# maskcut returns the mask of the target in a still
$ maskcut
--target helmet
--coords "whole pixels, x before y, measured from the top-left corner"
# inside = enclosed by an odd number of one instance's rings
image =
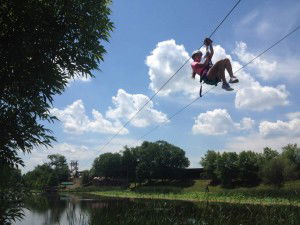
[[[196,54],[201,54],[202,56],[202,52],[200,50],[195,50],[192,54],[192,58],[194,58],[194,56],[198,55]]]

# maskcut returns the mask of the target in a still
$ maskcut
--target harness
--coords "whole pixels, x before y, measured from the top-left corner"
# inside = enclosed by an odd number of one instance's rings
[[[217,85],[220,81],[219,79],[211,80],[207,78],[207,74],[209,70],[213,65],[211,61],[210,60],[208,64],[205,68],[200,77],[200,89],[199,94],[201,98],[202,96],[202,81],[207,84],[209,85],[213,85],[217,86]]]

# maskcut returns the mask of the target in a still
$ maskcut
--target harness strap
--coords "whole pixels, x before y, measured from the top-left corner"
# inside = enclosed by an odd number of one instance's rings
[[[200,87],[199,96],[202,97],[202,83],[203,79],[204,78],[200,77]]]

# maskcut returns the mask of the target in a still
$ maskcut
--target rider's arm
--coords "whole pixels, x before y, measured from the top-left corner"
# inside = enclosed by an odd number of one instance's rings
[[[209,47],[210,47],[210,58],[212,58],[214,53],[213,47],[211,43]]]
[[[210,45],[209,48],[210,46],[209,54],[206,58],[203,64],[201,65],[207,66],[211,60],[214,53],[213,47],[211,43]]]

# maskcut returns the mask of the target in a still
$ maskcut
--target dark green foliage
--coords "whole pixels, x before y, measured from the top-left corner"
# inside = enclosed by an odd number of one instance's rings
[[[257,153],[250,151],[242,151],[240,154],[227,152],[219,153],[211,150],[207,151],[206,155],[201,159],[200,163],[203,167],[207,175],[211,180],[211,184],[215,185],[219,183],[226,187],[232,187],[236,185],[241,186],[253,186],[257,185],[262,181],[280,187],[288,180],[294,180],[300,177],[300,148],[298,148],[296,144],[292,145],[290,144],[282,148],[283,150],[280,155],[277,151],[267,147],[263,149],[263,153]]]
[[[238,166],[238,157],[237,153],[233,152],[225,152],[219,156],[217,160],[217,165],[216,172],[217,176],[221,183],[224,187],[233,187],[238,178],[239,173]]]
[[[34,170],[29,172],[24,175],[24,178],[26,186],[27,186],[34,189],[42,190],[46,187],[50,186],[54,186],[58,185],[58,179],[56,175],[54,173],[52,168],[47,164],[42,164],[44,165],[39,165],[34,168]]]
[[[260,182],[259,171],[259,154],[255,153],[251,151],[244,151],[239,154],[238,161],[238,171],[239,175],[238,176],[239,180],[239,184],[243,186],[252,186],[256,185]]]
[[[164,179],[171,178],[175,179],[179,177],[173,171],[180,172],[175,169],[181,169],[189,166],[189,160],[185,156],[185,152],[181,149],[164,141],[158,141],[156,142],[145,142],[140,146],[132,148],[125,147],[121,154],[117,153],[104,153],[94,160],[92,171],[93,176],[102,176],[114,178],[125,178],[129,181],[137,181],[142,182],[146,180],[151,181],[151,179]]]
[[[263,161],[262,164],[265,162],[267,162],[276,157],[280,155],[279,154],[276,150],[274,150],[268,147],[267,147],[263,149],[263,153],[262,153],[261,157]]]
[[[267,162],[264,166],[262,171],[263,175],[263,178],[266,183],[271,184],[277,187],[281,187],[283,184],[285,180],[284,171],[285,167],[285,163],[283,159],[279,157],[276,157]]]
[[[282,157],[287,160],[288,160],[289,164],[289,168],[286,168],[289,170],[288,174],[292,179],[299,178],[300,178],[300,148],[296,146],[298,145],[296,144],[290,144],[284,147],[283,148]]]
[[[92,169],[93,176],[102,176],[107,178],[110,177],[114,178],[116,177],[120,177],[120,173],[122,170],[122,158],[120,154],[118,153],[105,153],[103,154],[102,154],[94,160],[93,164]]]
[[[131,150],[135,152],[137,159],[136,174],[138,181],[142,182],[146,180],[151,181],[151,179],[156,178],[164,179],[172,177],[176,180],[176,176],[169,174],[169,171],[187,167],[189,166],[189,160],[185,156],[185,152],[178,147],[168,143],[164,141],[158,141],[153,143],[151,142],[145,142],[140,146]]]
[[[71,78],[85,76],[92,76],[91,71],[97,69],[99,62],[103,60],[105,50],[102,42],[107,41],[113,26],[108,17],[111,13],[107,5],[111,2],[107,0],[74,0],[70,1],[58,0],[0,0],[0,7],[0,125],[0,165],[7,165],[13,168],[20,165],[24,165],[21,159],[18,155],[18,151],[29,152],[36,146],[40,145],[49,146],[54,139],[51,131],[42,125],[42,121],[54,122],[55,117],[51,116],[49,110],[53,102],[53,96],[62,93]],[[56,174],[45,178],[47,183],[52,185],[60,179]]]
[[[49,164],[54,171],[54,172],[57,177],[59,182],[66,181],[69,179],[69,174],[70,174],[67,162],[65,156],[58,154],[51,154],[53,155],[48,155],[49,160],[50,160]]]
[[[89,170],[85,170],[83,171],[82,172],[82,180],[81,182],[83,186],[90,185],[91,181],[91,174]]]
[[[204,168],[206,173],[211,180],[211,184],[215,185],[216,184],[218,183],[218,178],[216,173],[217,165],[217,160],[220,156],[220,153],[214,152],[216,151],[208,150],[205,156],[201,159],[200,163],[203,167]]]
[[[36,189],[42,190],[47,187],[53,187],[58,185],[62,182],[68,180],[69,174],[68,166],[65,157],[61,155],[57,154],[53,155],[49,155],[50,162],[45,164],[36,166],[34,170],[29,172],[24,175],[24,180],[27,186],[31,188]]]
[[[0,163],[7,163],[11,165],[22,165],[22,161],[17,155],[17,151],[29,152],[34,146],[39,145],[49,146],[54,139],[50,131],[39,122],[44,121],[51,121],[55,119],[49,112],[55,94],[61,94],[65,88],[70,79],[79,76],[92,76],[92,70],[98,69],[99,62],[103,60],[104,52],[103,41],[108,41],[109,33],[113,27],[108,17],[110,13],[108,0],[75,0],[71,1],[55,0],[0,0],[0,57],[1,61],[0,74]]]
[[[138,163],[138,150],[135,148],[128,148],[126,145],[124,148],[124,151],[122,151],[122,165],[124,169],[125,171],[126,169],[126,177],[128,181],[132,181],[136,180],[136,170]]]
[[[23,203],[26,193],[22,179],[21,172],[20,170],[12,168],[6,165],[0,165],[0,224],[7,224],[18,219],[22,218],[23,214],[22,208],[24,204]]]

